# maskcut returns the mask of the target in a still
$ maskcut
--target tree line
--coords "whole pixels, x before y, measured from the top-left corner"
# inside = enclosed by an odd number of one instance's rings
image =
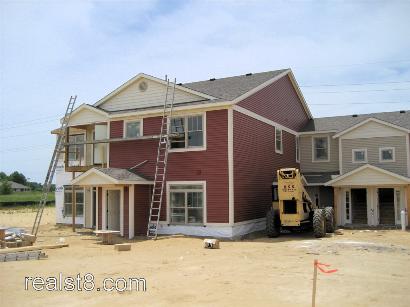
[[[11,181],[15,182],[29,187],[32,191],[41,191],[42,189],[42,184],[36,182],[28,181],[28,179],[24,174],[17,171],[15,171],[8,175],[4,172],[0,171],[0,195],[10,194],[13,192],[11,188],[11,184],[8,182]],[[54,190],[54,185],[52,185],[52,190]]]

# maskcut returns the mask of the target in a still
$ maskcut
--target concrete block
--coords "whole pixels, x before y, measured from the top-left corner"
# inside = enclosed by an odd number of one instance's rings
[[[116,244],[114,245],[114,249],[118,251],[130,251],[131,249],[131,244],[129,243],[122,243],[120,244]]]
[[[220,247],[219,242],[220,244],[219,240],[215,239],[204,239],[204,248],[213,249],[219,249]]]

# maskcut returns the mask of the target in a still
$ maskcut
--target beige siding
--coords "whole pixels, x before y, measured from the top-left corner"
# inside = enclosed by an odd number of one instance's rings
[[[352,163],[352,149],[367,149],[367,163],[395,173],[403,176],[407,176],[407,163],[406,140],[406,136],[391,136],[389,137],[377,137],[371,138],[349,139],[342,139],[342,166],[343,174],[351,171],[361,166],[366,163]],[[389,162],[379,163],[379,147],[395,147],[395,162]]]
[[[362,187],[369,186],[382,186],[393,185],[397,186],[406,184],[406,182],[401,179],[395,177],[391,175],[383,173],[380,171],[368,168],[366,168],[354,174],[349,175],[331,185],[335,187],[340,186],[358,186]]]
[[[395,128],[387,126],[387,125],[372,121],[370,121],[361,126],[356,128],[349,132],[343,135],[342,138],[347,139],[368,138],[379,137],[383,137],[398,136],[405,135],[405,132],[399,130]]]
[[[166,91],[166,85],[146,79],[140,80],[133,83],[122,91],[98,107],[100,107],[108,111],[122,110],[155,106],[159,106],[163,105]],[[204,98],[181,90],[175,90],[175,103],[195,101],[204,100]],[[142,92],[139,88],[140,81],[146,82],[148,86],[146,90]],[[169,92],[169,97],[171,96],[171,92]]]
[[[87,124],[98,122],[103,122],[107,121],[108,117],[104,115],[99,112],[84,108],[85,109],[83,109],[77,113],[72,115],[70,118],[69,122],[69,126],[74,126],[78,125]]]
[[[302,172],[330,172],[339,170],[339,162],[338,158],[339,154],[338,144],[338,140],[331,137],[335,134],[333,132],[328,134],[314,134],[313,136],[329,136],[330,146],[330,157],[329,162],[313,162],[312,159],[312,135],[301,135],[300,138],[301,162],[300,160],[301,168]]]

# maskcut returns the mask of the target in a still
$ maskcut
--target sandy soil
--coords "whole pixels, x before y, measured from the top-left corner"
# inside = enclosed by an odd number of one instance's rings
[[[330,264],[340,271],[330,275],[320,273],[318,279],[317,306],[409,306],[410,294],[410,233],[396,230],[381,231],[345,230],[343,235],[334,235],[321,239],[313,239],[311,234],[283,234],[279,239],[267,239],[260,233],[240,241],[223,241],[219,250],[208,250],[202,248],[202,239],[177,236],[162,238],[156,241],[133,240],[131,252],[116,252],[113,247],[99,244],[97,238],[84,230],[74,234],[69,227],[57,227],[53,225],[53,208],[47,208],[44,223],[41,229],[38,244],[53,243],[62,238],[71,245],[67,248],[46,251],[49,259],[0,263],[0,306],[46,305],[73,306],[134,305],[167,306],[173,305],[180,306],[246,306],[309,306],[311,302],[313,260],[317,258],[322,262]],[[106,292],[102,291],[85,292],[47,291],[24,290],[24,276],[58,277],[59,272],[65,277],[91,273],[95,276],[96,285],[100,286],[105,277],[144,277],[147,282],[147,291]],[[19,211],[9,215],[0,210],[0,223],[12,226],[31,226],[34,213]]]

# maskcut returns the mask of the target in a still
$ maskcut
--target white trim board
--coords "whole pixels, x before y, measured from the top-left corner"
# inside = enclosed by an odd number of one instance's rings
[[[297,134],[298,136],[298,132],[297,132],[278,123],[268,119],[249,110],[239,106],[235,105],[234,107],[233,105],[233,110],[258,120],[262,122],[272,126],[280,129],[296,136]]]
[[[228,202],[229,210],[229,223],[231,226],[234,222],[234,167],[233,140],[233,109],[228,109],[228,190],[229,198]]]

